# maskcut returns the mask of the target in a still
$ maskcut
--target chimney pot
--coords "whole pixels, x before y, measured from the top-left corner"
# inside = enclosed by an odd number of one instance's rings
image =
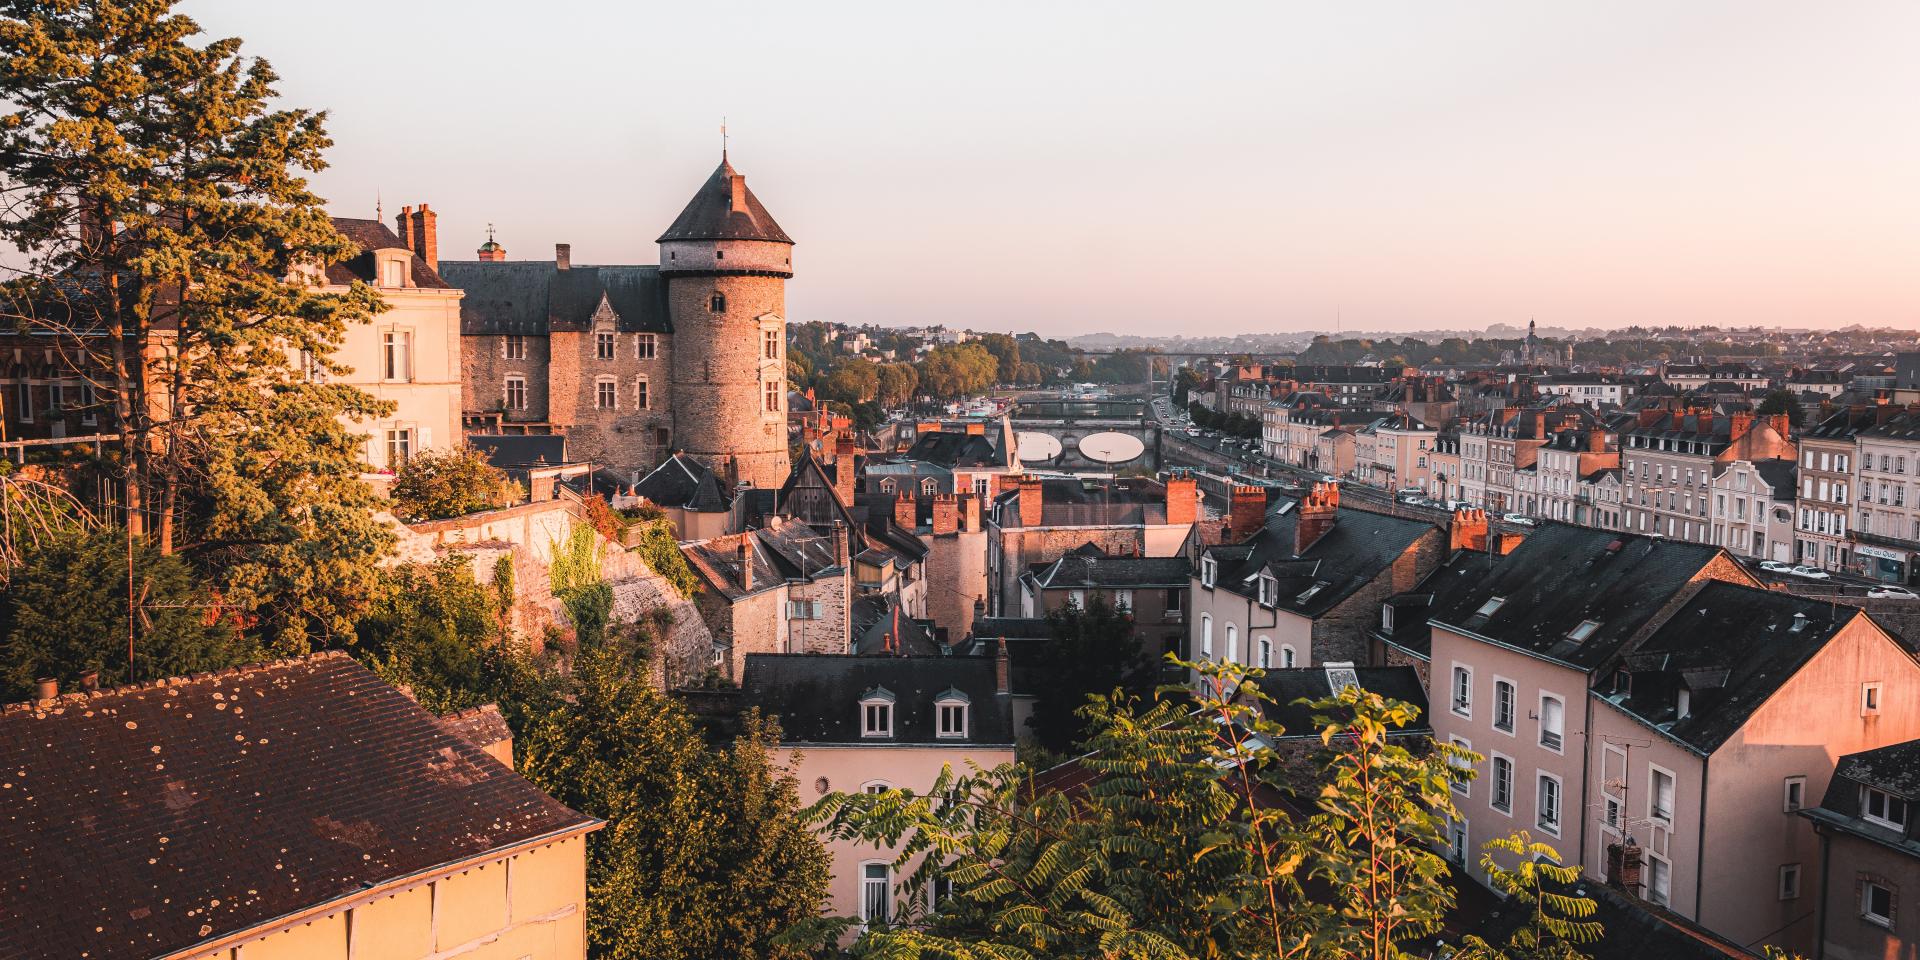
[[[35,699],[42,701],[50,701],[58,697],[58,681],[53,678],[38,678],[35,683]]]
[[[562,270],[570,270],[570,244],[564,243],[557,243],[555,249],[555,261],[557,269]]]

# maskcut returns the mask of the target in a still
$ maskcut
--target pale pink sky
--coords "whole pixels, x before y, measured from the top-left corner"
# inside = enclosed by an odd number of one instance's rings
[[[424,199],[439,211],[443,258],[467,257],[491,220],[513,258],[548,258],[556,241],[572,243],[576,262],[656,262],[654,239],[717,162],[719,118],[730,117],[735,165],[798,244],[790,319],[1081,332],[1226,334],[1331,327],[1337,310],[1348,328],[1480,327],[1497,322],[1570,326],[1681,323],[1920,326],[1920,2],[1656,2],[1066,3],[562,3],[334,0],[316,6],[254,0],[186,0],[182,9],[275,63],[289,102],[332,110],[333,166],[316,181],[338,214],[371,215],[377,190],[391,212]]]

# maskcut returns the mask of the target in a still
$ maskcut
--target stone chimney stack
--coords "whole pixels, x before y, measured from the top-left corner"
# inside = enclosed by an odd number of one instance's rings
[[[1607,450],[1607,433],[1602,430],[1596,429],[1588,432],[1587,437],[1587,448],[1589,452],[1601,453]]]
[[[1023,477],[1019,482],[1019,504],[1020,522],[1023,527],[1037,527],[1042,525],[1044,520],[1044,485],[1041,479]]]
[[[1165,508],[1167,525],[1191,524],[1197,520],[1198,506],[1196,481],[1188,474],[1170,475],[1165,484],[1166,503]]]
[[[984,529],[982,523],[982,512],[981,499],[973,494],[962,494],[959,498],[959,527],[962,532],[979,532]]]
[[[1229,516],[1229,537],[1236,542],[1242,542],[1252,537],[1264,526],[1266,511],[1265,489],[1257,486],[1236,484],[1232,486]]]
[[[744,213],[748,209],[746,199],[747,193],[743,175],[732,173],[729,177],[730,207],[731,212]]]
[[[396,232],[403,247],[415,253],[419,252],[416,246],[413,225],[413,209],[411,205],[405,205],[396,217]]]
[[[956,495],[949,493],[935,494],[932,505],[931,518],[931,532],[937,536],[958,533],[960,512]]]
[[[834,457],[834,484],[835,490],[843,505],[852,507],[856,492],[856,456],[854,439],[841,435],[836,441]]]
[[[1790,437],[1791,423],[1790,416],[1784,413],[1771,415],[1772,428],[1783,438]]]
[[[570,270],[570,244],[562,243],[557,243],[555,249],[555,262],[557,270]]]
[[[418,209],[411,212],[408,228],[410,232],[409,248],[424,260],[431,269],[437,270],[437,214],[431,211],[429,205],[422,203]]]
[[[1335,526],[1340,497],[1338,485],[1326,483],[1315,483],[1308,495],[1300,504],[1296,530],[1294,552],[1296,556],[1301,555]]]
[[[1010,671],[1010,659],[1007,651],[1005,638],[1001,638],[996,641],[995,665],[996,687],[996,692],[1003,695],[1011,694]]]
[[[1737,411],[1730,414],[1730,440],[1737,442],[1751,430],[1754,420],[1754,414],[1749,411]]]
[[[838,520],[834,522],[832,536],[833,540],[834,560],[837,567],[845,568],[848,564],[849,558],[849,532],[844,522]]]
[[[895,497],[894,506],[894,521],[897,525],[910,531],[917,529],[917,503],[913,495],[909,493],[903,493]]]
[[[1658,407],[1646,407],[1639,410],[1638,425],[1642,428],[1648,428],[1659,422],[1662,418],[1666,411]]]
[[[743,592],[751,592],[753,588],[753,552],[751,546],[753,535],[750,531],[741,533],[737,549],[737,559],[739,564],[741,585]]]
[[[1489,520],[1484,510],[1477,508],[1461,508],[1454,512],[1449,527],[1449,551],[1464,550],[1486,551],[1489,532]]]

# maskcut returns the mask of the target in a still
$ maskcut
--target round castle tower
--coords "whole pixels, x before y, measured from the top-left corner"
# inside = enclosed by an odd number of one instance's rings
[[[785,282],[792,274],[791,255],[793,244],[722,155],[724,160],[666,232],[658,238],[660,265],[673,332],[672,374],[675,446],[708,465],[730,484],[743,480],[759,487],[778,488],[790,472],[787,440]]]

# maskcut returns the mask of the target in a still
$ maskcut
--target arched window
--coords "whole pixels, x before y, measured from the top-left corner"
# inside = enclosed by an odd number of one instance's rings
[[[1210,614],[1203,614],[1201,618],[1201,625],[1202,641],[1201,654],[1203,658],[1211,658],[1213,654],[1213,622]]]
[[[722,313],[726,311],[727,307],[726,297],[724,293],[717,291],[712,294],[710,302],[711,313]]]
[[[1259,668],[1266,669],[1272,667],[1272,640],[1262,636],[1258,641],[1259,658],[1258,662]]]
[[[1283,668],[1292,668],[1296,666],[1296,653],[1294,648],[1290,645],[1283,645],[1281,653],[1281,663]]]
[[[1226,627],[1225,637],[1226,641],[1225,658],[1226,662],[1238,662],[1237,633],[1237,628],[1235,624],[1229,623]]]

